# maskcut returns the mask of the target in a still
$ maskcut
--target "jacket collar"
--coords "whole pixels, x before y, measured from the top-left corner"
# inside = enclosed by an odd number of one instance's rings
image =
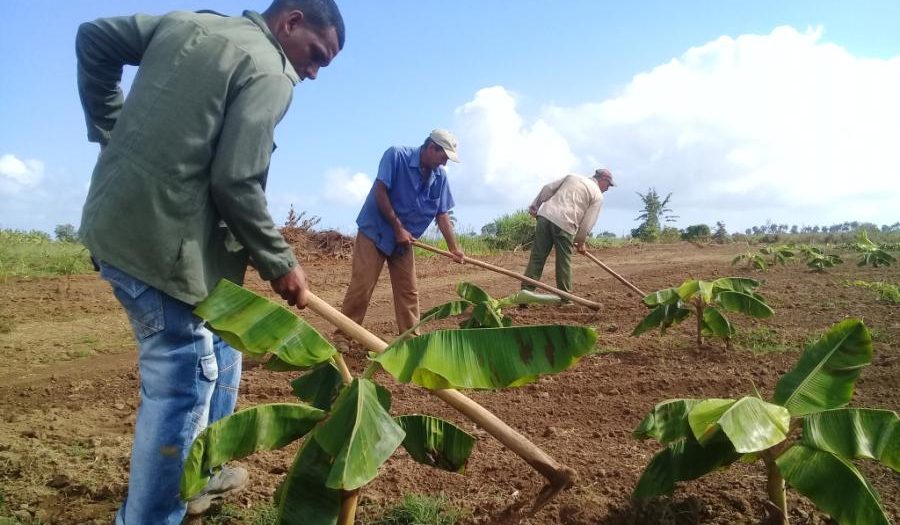
[[[243,12],[243,16],[247,18],[257,25],[281,55],[284,72],[290,79],[295,86],[300,80],[299,76],[285,54],[282,47],[269,28],[263,17],[258,12],[247,10]]]

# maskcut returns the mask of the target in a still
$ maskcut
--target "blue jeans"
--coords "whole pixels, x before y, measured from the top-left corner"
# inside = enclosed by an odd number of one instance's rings
[[[203,325],[203,321],[192,314],[193,307],[176,299],[104,262],[100,262],[100,276],[111,283],[114,293],[128,315],[139,349],[141,402],[137,416],[130,468],[127,498],[116,516],[116,525],[176,525],[182,523],[187,507],[179,496],[180,480],[185,459],[194,439],[208,424],[232,413],[236,402],[241,371],[241,354],[226,344]]]

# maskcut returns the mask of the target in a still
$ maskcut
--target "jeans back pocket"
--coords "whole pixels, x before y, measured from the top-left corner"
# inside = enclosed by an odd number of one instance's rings
[[[140,341],[158,333],[165,328],[164,315],[161,292],[154,288],[107,263],[100,261],[100,275],[112,285],[114,294],[127,313],[136,338]]]

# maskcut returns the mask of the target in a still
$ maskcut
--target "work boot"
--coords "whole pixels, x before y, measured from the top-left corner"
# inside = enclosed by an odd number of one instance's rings
[[[209,509],[213,502],[220,500],[232,493],[234,493],[245,487],[248,481],[249,477],[247,470],[241,467],[233,467],[225,465],[212,476],[205,487],[202,492],[190,500],[187,504],[187,513],[190,517],[205,513]]]

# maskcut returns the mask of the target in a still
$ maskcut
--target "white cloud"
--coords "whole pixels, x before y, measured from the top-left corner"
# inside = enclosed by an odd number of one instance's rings
[[[489,203],[526,207],[541,186],[571,170],[578,163],[565,138],[541,119],[527,125],[517,109],[516,96],[499,85],[479,90],[473,100],[456,109],[457,124],[455,128],[460,140],[461,164],[450,164],[452,189],[457,203],[465,201],[470,204]]]
[[[351,173],[347,168],[334,168],[326,172],[324,188],[322,193],[323,199],[327,202],[343,206],[356,205],[361,205],[368,194],[374,181],[371,177],[362,172]]]
[[[780,26],[767,35],[725,36],[689,50],[665,64],[635,76],[616,97],[572,107],[549,105],[531,123],[517,111],[515,96],[499,86],[478,91],[473,100],[457,109],[463,164],[459,166],[466,196],[478,203],[487,201],[524,206],[543,183],[573,170],[589,174],[596,165],[610,167],[619,185],[607,197],[607,208],[639,209],[636,193],[654,185],[661,194],[673,192],[672,208],[682,217],[681,225],[724,219],[761,224],[768,218],[776,221],[817,224],[849,220],[895,223],[900,193],[900,75],[900,56],[887,60],[856,57],[840,46],[823,41],[823,28],[800,30]]]
[[[12,154],[4,154],[0,159],[0,194],[13,195],[23,191],[32,189],[38,186],[42,178],[44,170],[44,166],[43,162],[34,159],[22,160]]]

